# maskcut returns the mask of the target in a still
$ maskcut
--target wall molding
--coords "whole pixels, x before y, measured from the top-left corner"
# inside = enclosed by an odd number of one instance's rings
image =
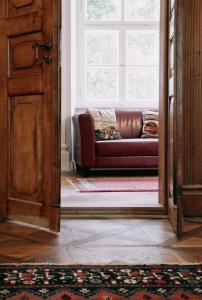
[[[68,147],[66,144],[62,144],[61,147],[61,171],[65,172],[66,171],[70,171],[70,155]]]

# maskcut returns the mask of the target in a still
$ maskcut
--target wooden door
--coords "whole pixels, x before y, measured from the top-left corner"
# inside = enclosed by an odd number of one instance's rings
[[[59,231],[60,211],[60,114],[58,51],[60,8],[60,0],[0,0],[0,65],[1,69],[0,76],[0,145],[1,149],[0,162],[1,169],[0,174],[0,216],[27,223],[48,228],[54,231]]]
[[[169,35],[168,48],[168,73],[169,71],[168,80],[168,165],[168,178],[167,182],[168,192],[168,214],[170,222],[175,232],[176,232],[179,237],[182,233],[183,216],[182,211],[181,186],[180,161],[179,153],[183,149],[180,149],[180,143],[182,134],[180,121],[181,117],[180,107],[180,103],[177,98],[178,73],[177,68],[177,36],[178,32],[177,21],[177,4],[176,0],[169,0]]]

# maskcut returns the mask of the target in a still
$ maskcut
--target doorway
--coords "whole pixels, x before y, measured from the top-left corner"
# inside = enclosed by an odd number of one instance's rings
[[[60,99],[58,91],[60,86],[58,64],[59,66],[59,50],[60,2],[55,0],[51,2],[39,0],[40,7],[34,1],[25,6],[23,3],[11,5],[10,1],[2,0],[0,4],[1,53],[0,62],[3,71],[0,77],[1,88],[0,93],[1,100],[0,113],[0,138],[2,149],[1,164],[2,168],[0,184],[1,199],[0,206],[0,217],[7,218],[59,231],[60,213],[60,138]],[[159,199],[167,199],[166,190],[166,151],[162,151],[164,158],[162,166],[159,171],[163,174],[160,178],[164,183],[160,187],[165,197]],[[167,78],[165,65],[161,61],[162,69],[161,77]],[[166,133],[164,133],[164,142],[160,141],[161,149],[166,150]],[[144,208],[139,208],[139,214],[146,215]],[[72,93],[71,85],[76,84],[70,81],[70,85],[66,88]],[[159,214],[163,214],[166,208],[163,204]],[[165,84],[161,95],[166,96],[166,89]],[[177,213],[176,203],[170,208]],[[71,56],[67,56],[69,60],[67,66],[72,63]],[[73,76],[69,69],[65,76]],[[69,109],[71,119],[73,106]],[[165,115],[160,114],[164,121],[166,123]],[[162,111],[166,112],[166,104]],[[168,55],[164,55],[165,62]],[[135,216],[135,210],[131,215]],[[167,47],[161,48],[166,51]],[[71,45],[71,36],[69,42]],[[176,221],[177,217],[172,219]],[[63,76],[64,80],[68,79]]]
[[[166,204],[165,205],[166,193],[166,134],[167,88],[165,82],[167,82],[167,21],[167,1],[161,3],[160,14],[160,47],[159,62],[161,78],[160,83],[159,108],[160,129],[159,142],[159,165],[158,172],[154,171],[122,170],[109,173],[109,171],[101,171],[93,170],[89,179],[85,179],[86,181],[94,179],[102,179],[107,177],[111,179],[123,177],[144,177],[146,176],[155,178],[158,175],[159,187],[159,191],[135,192],[116,192],[94,193],[90,192],[82,193],[78,191],[78,187],[73,183],[75,179],[83,180],[81,176],[77,174],[75,165],[70,166],[71,171],[67,172],[62,175],[62,203],[62,214],[68,215],[78,209],[85,214],[89,210],[93,211],[101,215],[106,213],[107,207],[109,210],[109,214],[116,211],[120,216],[120,211],[124,214],[131,214],[131,208],[133,213],[144,214],[142,213],[161,215],[165,214]],[[72,44],[72,53],[77,49],[77,40],[78,30],[74,18],[72,19],[72,15],[77,19],[77,12],[75,15],[76,1],[70,7],[70,3],[63,2],[64,7],[62,11],[65,15],[62,26],[65,37],[63,40],[63,66],[68,65],[68,62],[71,62],[73,66],[72,71],[67,70],[63,70],[63,76],[64,80],[69,79],[69,91],[65,80],[63,83],[63,87],[62,91],[64,99],[63,106],[62,126],[63,130],[62,135],[62,140],[63,154],[62,164],[65,163],[65,149],[71,157],[73,152],[72,145],[72,137],[69,137],[72,127],[72,117],[75,113],[75,108],[76,97],[75,90],[78,89],[75,83],[77,77],[75,69],[80,71],[77,61],[77,57],[72,57],[70,50],[65,51],[67,45]],[[64,27],[71,28],[71,32],[65,32]],[[87,108],[77,109],[80,113]],[[67,97],[69,100],[68,109],[66,101]],[[122,199],[127,199],[124,204]]]

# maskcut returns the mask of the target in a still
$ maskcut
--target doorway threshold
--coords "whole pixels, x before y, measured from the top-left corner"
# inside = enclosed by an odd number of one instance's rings
[[[62,207],[61,210],[61,215],[62,219],[125,219],[148,218],[167,218],[166,209],[162,206],[156,206],[151,207]]]

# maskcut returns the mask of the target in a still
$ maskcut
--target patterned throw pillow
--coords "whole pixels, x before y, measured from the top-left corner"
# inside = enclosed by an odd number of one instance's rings
[[[115,111],[114,109],[88,109],[87,112],[91,114],[93,118],[94,122],[95,130],[96,140],[104,140],[121,139],[121,136],[119,132],[116,120],[116,116]]]
[[[159,113],[154,111],[146,111],[144,112],[143,113],[143,123],[142,134],[142,138],[158,138],[159,136]]]

